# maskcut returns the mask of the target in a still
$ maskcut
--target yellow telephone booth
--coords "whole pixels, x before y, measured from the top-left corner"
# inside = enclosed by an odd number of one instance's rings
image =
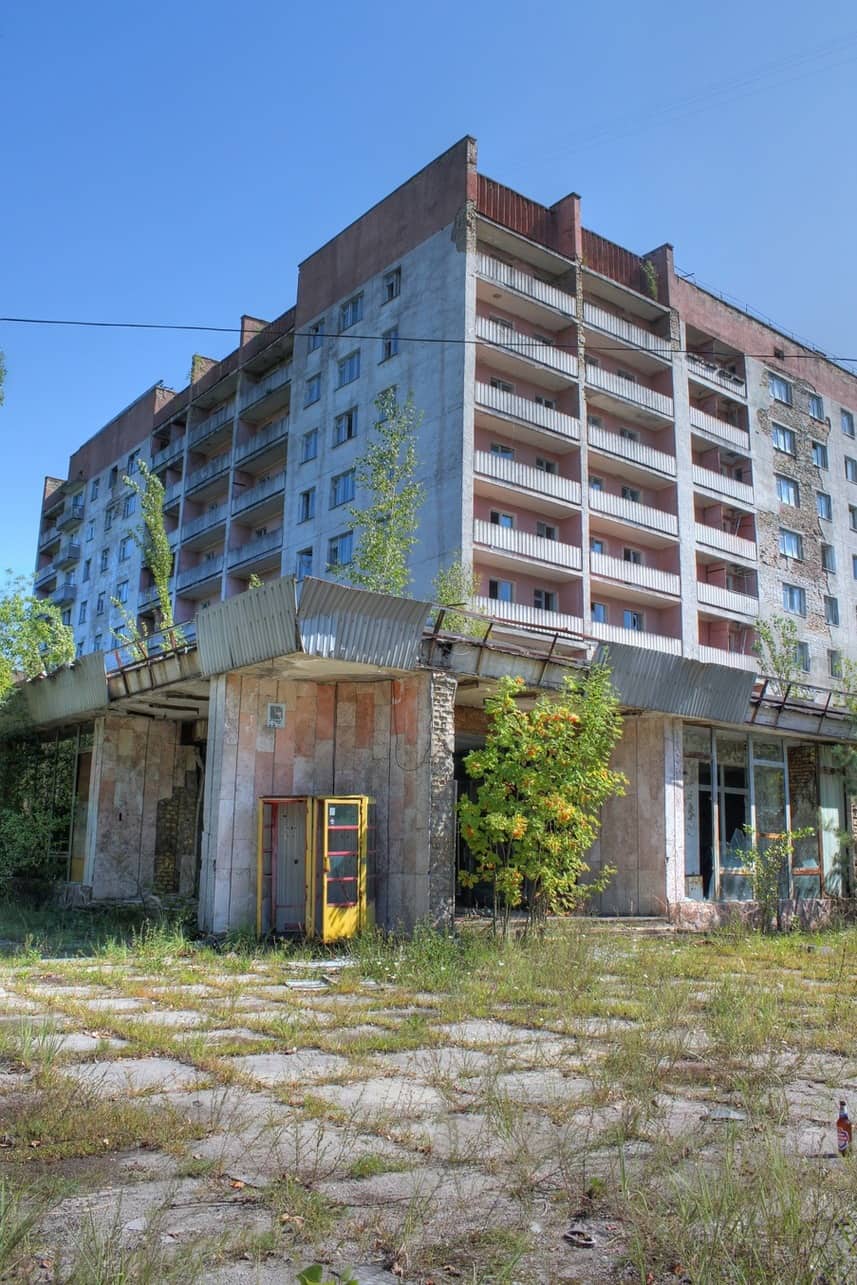
[[[304,935],[329,943],[355,935],[375,919],[375,804],[367,795],[325,797],[265,798],[259,799],[257,875],[257,934]]]

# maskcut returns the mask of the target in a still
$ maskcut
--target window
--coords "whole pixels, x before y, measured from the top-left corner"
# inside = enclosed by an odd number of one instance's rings
[[[853,412],[843,409],[841,411],[841,427],[844,434],[849,437],[855,438],[855,425]]]
[[[509,394],[514,394],[515,388],[514,384],[496,377],[490,377],[490,388]]]
[[[114,465],[110,470],[108,483],[110,491],[114,489],[117,483],[118,477],[118,465]]]
[[[136,493],[132,493],[125,496],[122,508],[122,513],[124,518],[128,518],[135,513],[137,505],[137,497]]]
[[[84,645],[83,641],[78,641],[76,648],[76,657],[79,658],[83,656],[84,652]]]
[[[307,379],[304,392],[304,408],[319,402],[321,394],[321,376],[317,374]]]
[[[357,432],[358,412],[357,407],[352,407],[347,411],[335,417],[333,433],[333,445],[338,446],[354,438]]]
[[[557,529],[555,525],[546,523],[542,521],[537,521],[536,526],[536,532],[537,536],[548,540],[555,541],[557,537]]]
[[[812,418],[820,421],[824,421],[824,411],[823,398],[815,394],[810,394],[809,399],[809,413]]]
[[[312,575],[312,548],[305,548],[297,552],[296,557],[296,577],[297,581],[301,581],[306,577]]]
[[[829,544],[821,543],[821,553],[822,569],[826,572],[831,573],[835,573],[836,569],[836,563],[835,550],[833,546]]]
[[[91,519],[87,522],[85,536],[86,540],[90,541],[94,539],[95,531],[95,519]]]
[[[593,623],[602,623],[606,624],[608,621],[608,613],[607,604],[593,601],[591,604],[591,614]]]
[[[97,652],[102,650],[103,641],[103,637],[102,633],[95,633],[93,641],[93,650]]]
[[[778,498],[781,503],[795,507],[799,507],[799,488],[797,483],[793,480],[781,475],[775,475],[776,479],[776,487]]]
[[[557,608],[556,603],[557,603],[556,592],[544,589],[537,588],[533,590],[533,607],[548,612],[555,612]]]
[[[100,592],[97,597],[96,606],[96,615],[100,615],[104,614],[106,593],[104,592]]]
[[[806,594],[804,588],[784,583],[782,587],[782,598],[784,610],[792,614],[806,616]]]
[[[850,505],[848,506],[849,516],[849,524],[852,531],[857,531],[857,506]]]
[[[90,579],[91,571],[91,559],[87,559],[83,565],[82,578],[82,582],[86,582]]]
[[[337,387],[342,387],[355,380],[359,377],[360,371],[360,350],[356,350],[338,362],[338,378]]]
[[[812,442],[812,453],[813,463],[817,468],[827,470],[829,466],[828,449],[826,444],[815,441]]]
[[[121,604],[127,603],[128,595],[128,581],[125,580],[118,583],[116,589],[116,597]]]
[[[808,643],[804,642],[799,642],[795,644],[794,653],[794,661],[796,666],[804,672],[810,672],[811,666],[810,652]]]
[[[79,611],[78,624],[84,624],[87,619],[87,614],[88,602],[85,600],[79,604]]]
[[[381,362],[388,360],[398,354],[399,350],[399,336],[398,327],[393,327],[387,331],[382,335],[381,348]]]
[[[97,499],[99,491],[100,479],[96,477],[97,478],[92,479],[90,489],[90,500],[93,501]]]
[[[846,456],[844,461],[845,465],[845,474],[848,481],[857,482],[857,460],[851,457]]]
[[[383,302],[386,303],[391,301],[399,296],[401,291],[401,268],[399,266],[385,275],[383,279]]]
[[[604,488],[603,478],[597,476],[591,475],[589,479],[589,487],[591,491],[602,492]]]
[[[625,629],[641,632],[644,631],[644,617],[642,612],[635,610],[625,609],[623,613],[623,624]]]
[[[639,488],[623,485],[621,489],[621,497],[625,500],[637,503],[640,503],[641,492]]]
[[[318,452],[318,429],[313,429],[303,434],[301,441],[301,449],[300,462],[305,463],[317,458]]]
[[[852,555],[852,577],[857,581],[857,555]]]
[[[822,492],[816,492],[816,508],[818,517],[829,521],[832,520],[832,504],[830,495]]]
[[[833,626],[838,626],[840,622],[838,600],[836,597],[824,595],[824,605],[825,619],[827,624]]]
[[[339,327],[340,331],[344,331],[363,318],[363,295],[361,293],[348,300],[340,306],[339,319]]]
[[[626,546],[623,550],[623,562],[630,563],[636,565],[643,565],[643,553],[638,549]]]
[[[535,403],[536,404],[550,410],[556,410],[556,399],[541,395],[536,395],[534,399]]]
[[[514,327],[512,322],[506,318],[498,315],[489,315],[489,320],[493,325],[510,334],[514,332]]]
[[[640,442],[640,433],[634,430],[623,427],[619,429],[619,435],[622,439],[634,442]]]
[[[313,324],[309,329],[308,338],[307,351],[312,352],[321,348],[323,340],[324,323],[323,319]]]
[[[111,505],[105,512],[104,526],[105,532],[111,529],[117,511],[115,507]]]
[[[787,454],[796,455],[796,439],[794,431],[777,423],[773,423],[771,428],[772,442],[775,449]]]
[[[841,678],[843,673],[842,668],[842,655],[840,650],[828,650],[828,672],[830,677],[835,678]]]
[[[779,548],[780,554],[799,560],[803,560],[803,544],[801,535],[788,529],[780,528],[779,535]]]
[[[496,601],[511,603],[514,601],[514,586],[513,582],[495,579],[489,579],[489,598]]]
[[[605,544],[603,540],[596,538],[590,538],[590,552],[601,555],[605,554]]]
[[[500,511],[492,510],[490,513],[490,524],[497,525],[509,529],[515,528],[515,520],[514,515]]]
[[[331,478],[330,497],[330,508],[337,507],[354,499],[355,491],[355,469],[350,469]]]
[[[72,609],[68,608],[62,611],[61,616],[62,624],[66,626],[71,626],[71,610]]]
[[[348,531],[330,539],[328,543],[328,569],[335,567],[349,565],[352,559],[353,541],[353,532]]]
[[[551,460],[541,457],[536,457],[535,462],[535,467],[547,474],[553,475],[557,475],[558,471],[558,466],[556,461]]]
[[[515,459],[515,449],[503,443],[497,443],[495,442],[491,444],[490,453],[496,456],[507,459]]]
[[[773,399],[788,405],[792,405],[792,387],[788,380],[778,375],[769,372],[768,380],[770,393]]]
[[[106,548],[101,550],[100,559],[100,572],[105,572],[108,570],[109,562],[109,549]]]
[[[119,561],[122,562],[128,559],[130,553],[132,538],[130,535],[126,535],[121,539],[119,547]]]
[[[587,426],[591,428],[601,429],[604,426],[601,417],[591,414],[587,416]]]
[[[637,383],[637,378],[635,374],[623,368],[617,368],[615,372],[616,376],[628,382]]]
[[[312,487],[300,493],[299,498],[299,503],[298,522],[304,522],[310,520],[315,516],[315,487]]]

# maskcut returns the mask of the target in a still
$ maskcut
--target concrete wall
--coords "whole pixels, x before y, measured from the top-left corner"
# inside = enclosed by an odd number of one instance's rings
[[[200,925],[212,932],[254,925],[256,909],[257,802],[260,797],[368,793],[377,801],[379,895],[377,913],[380,924],[409,927],[422,918],[446,919],[453,900],[452,813],[453,803],[452,754],[454,681],[441,674],[420,673],[403,679],[367,683],[298,681],[244,674],[225,675],[212,680],[204,811],[203,856],[200,886]],[[278,731],[265,726],[268,702],[280,702],[286,705],[286,726]]]

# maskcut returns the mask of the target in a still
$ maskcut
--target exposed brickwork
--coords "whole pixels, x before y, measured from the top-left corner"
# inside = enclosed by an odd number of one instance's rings
[[[450,925],[454,914],[455,882],[453,858],[455,825],[454,810],[455,793],[454,788],[455,702],[456,678],[441,672],[434,672],[431,677],[431,744],[430,759],[431,781],[431,801],[429,875],[429,912],[434,923]]]
[[[160,894],[193,893],[193,879],[191,874],[190,887],[182,887],[182,871],[186,872],[185,883],[189,869],[193,873],[197,848],[196,829],[198,790],[197,772],[188,771],[185,775],[185,785],[176,788],[170,797],[159,800],[157,811],[153,881],[154,890]]]

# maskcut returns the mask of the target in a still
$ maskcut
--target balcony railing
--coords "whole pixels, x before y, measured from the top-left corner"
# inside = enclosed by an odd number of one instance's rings
[[[155,472],[167,465],[183,454],[185,442],[184,434],[172,441],[166,446],[152,456],[151,467],[151,471]]]
[[[235,456],[236,462],[244,459],[277,442],[284,441],[288,437],[289,416],[284,416],[261,430],[248,440],[237,445],[235,449]]]
[[[230,401],[219,408],[209,417],[191,428],[188,435],[189,445],[193,446],[208,437],[233,419],[235,408],[234,401]]]
[[[37,572],[34,579],[34,587],[39,589],[57,577],[57,569],[55,563],[49,563],[48,565]]]
[[[567,569],[580,570],[582,566],[582,557],[580,548],[515,528],[508,528],[478,518],[474,522],[474,543],[543,563]]]
[[[228,505],[225,501],[193,519],[184,523],[181,530],[182,540],[186,539],[220,523],[226,519],[228,511]]]
[[[588,301],[584,301],[584,321],[591,326],[624,340],[630,344],[655,354],[668,361],[672,361],[673,351],[668,340],[655,335],[639,326],[629,322]]]
[[[57,527],[62,530],[78,525],[83,520],[84,512],[84,503],[75,500],[73,503],[65,508],[60,515],[57,522]]]
[[[291,363],[288,362],[272,371],[257,383],[251,385],[242,391],[238,405],[241,410],[245,409],[291,381],[292,371]]]
[[[176,578],[176,589],[180,591],[192,585],[219,575],[222,571],[224,562],[224,554],[220,553],[211,558],[204,559],[196,565],[179,572]]]
[[[75,599],[77,591],[77,585],[71,582],[65,582],[56,588],[53,594],[52,599],[55,605],[60,606],[72,603]]]
[[[719,418],[708,414],[691,405],[689,413],[691,426],[732,446],[737,446],[747,454],[750,449],[750,440],[749,435],[746,431]]]
[[[592,575],[602,577],[658,592],[676,596],[680,595],[680,578],[677,574],[664,571],[660,569],[630,562],[614,557],[594,552],[590,552],[590,567]]]
[[[231,452],[226,452],[211,459],[204,465],[195,470],[187,476],[184,485],[185,492],[189,492],[198,486],[221,475],[229,469],[231,461]]]
[[[759,662],[756,656],[743,653],[735,652],[700,644],[698,650],[700,660],[706,663],[713,663],[742,669],[759,673]]]
[[[694,484],[730,497],[751,506],[755,500],[752,486],[710,469],[697,465],[693,465],[692,475]]]
[[[629,521],[669,535],[678,535],[678,521],[676,516],[642,503],[626,499],[620,496],[590,488],[589,493],[589,503],[590,509]]]
[[[283,470],[261,482],[244,490],[232,500],[231,511],[235,514],[247,509],[269,497],[283,491],[285,484],[285,471]]]
[[[746,397],[746,383],[744,379],[700,355],[688,353],[687,358],[688,367],[692,375],[698,375],[734,396]]]
[[[598,639],[608,642],[615,642],[646,649],[660,651],[675,655],[681,655],[682,645],[680,639],[648,632],[629,629],[593,621],[590,626],[591,634]]]
[[[538,342],[533,336],[509,329],[483,316],[476,316],[476,332],[477,338],[510,352],[517,356],[550,368],[572,379],[576,379],[578,374],[578,362],[576,356],[565,350],[551,345]]]
[[[252,539],[240,546],[230,549],[228,553],[228,566],[232,567],[260,557],[283,547],[283,528],[278,529]]]
[[[554,409],[543,406],[531,399],[507,392],[482,382],[475,382],[475,401],[479,406],[558,434],[569,439],[580,440],[580,423],[576,418]]]
[[[79,561],[81,556],[81,544],[75,541],[68,541],[64,543],[54,559],[56,566],[61,567],[68,567]]]
[[[669,418],[673,418],[673,402],[671,398],[644,385],[597,366],[586,364],[586,379],[587,383],[606,392],[660,414]]]
[[[183,478],[167,486],[165,490],[163,503],[165,507],[170,507],[181,498],[185,488],[185,483]]]
[[[60,531],[57,527],[53,527],[46,530],[40,534],[38,546],[40,550],[47,548],[58,541],[62,535]]]
[[[516,603],[505,602],[481,596],[473,599],[470,610],[493,617],[500,622],[549,629],[562,632],[582,633],[583,625],[582,619],[565,613],[548,611]]]
[[[587,428],[587,435],[590,446],[669,476],[676,476],[676,462],[675,457],[635,440],[590,424]]]
[[[757,547],[755,542],[711,526],[696,521],[695,526],[695,534],[697,543],[747,559],[755,560],[757,556]]]
[[[476,257],[476,268],[480,275],[547,305],[571,317],[575,315],[576,301],[574,296],[555,286],[540,281],[530,274],[505,264],[483,253],[478,253]]]
[[[733,591],[721,586],[703,581],[697,581],[697,595],[699,603],[757,617],[759,613],[759,600],[757,596]]]
[[[581,504],[580,483],[490,452],[476,451],[474,455],[474,471],[481,475],[540,496],[547,496],[573,504]]]

